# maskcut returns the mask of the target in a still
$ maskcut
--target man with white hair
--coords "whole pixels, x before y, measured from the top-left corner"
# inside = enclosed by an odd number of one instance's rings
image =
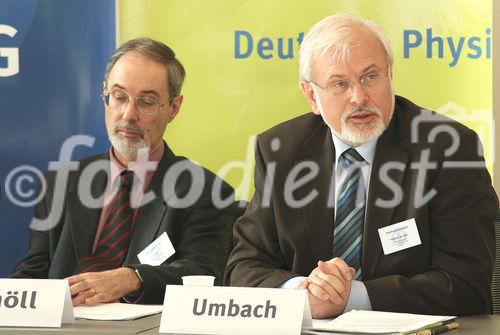
[[[423,109],[403,97],[395,96],[392,83],[393,57],[389,41],[379,27],[373,22],[344,15],[326,17],[312,27],[300,46],[300,86],[313,111],[281,124],[259,135],[256,144],[255,194],[244,216],[236,222],[234,230],[234,248],[230,256],[225,276],[226,283],[236,286],[277,287],[307,289],[313,318],[331,317],[353,309],[364,309],[431,314],[459,315],[489,313],[491,304],[490,284],[495,251],[493,222],[498,203],[482,154],[478,137],[472,130],[452,120]]]

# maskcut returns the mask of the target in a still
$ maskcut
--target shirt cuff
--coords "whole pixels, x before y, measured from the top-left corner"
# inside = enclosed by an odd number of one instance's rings
[[[141,303],[144,296],[144,293],[141,288],[141,290],[140,295],[137,297],[131,295],[125,296],[120,299],[121,301],[121,302],[133,304],[137,304]]]
[[[372,310],[372,306],[365,286],[363,282],[354,280],[351,283],[351,289],[349,297],[344,312],[348,312],[355,309],[358,310]]]
[[[306,279],[306,277],[300,276],[296,277],[294,277],[288,280],[279,286],[278,287],[278,288],[293,289],[297,288],[297,287],[300,283],[301,282]]]
[[[121,298],[120,301],[126,303],[137,304],[142,302],[144,296],[143,281],[142,277],[139,272],[138,270],[131,266],[127,266],[127,267],[132,269],[135,273],[141,283],[141,288],[137,291]]]

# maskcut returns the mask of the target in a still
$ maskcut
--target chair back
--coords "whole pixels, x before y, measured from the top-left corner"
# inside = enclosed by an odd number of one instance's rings
[[[215,266],[216,274],[215,285],[219,286],[223,285],[223,278],[229,255],[233,247],[233,227],[235,222],[239,217],[243,215],[245,211],[248,204],[246,201],[242,200],[243,201],[235,201],[230,207],[230,212],[229,216],[225,221],[224,233],[221,238],[221,245],[218,252],[217,256],[217,260]]]
[[[495,219],[496,249],[496,253],[494,269],[493,273],[491,290],[492,294],[493,302],[493,314],[500,314],[500,208],[496,214]]]

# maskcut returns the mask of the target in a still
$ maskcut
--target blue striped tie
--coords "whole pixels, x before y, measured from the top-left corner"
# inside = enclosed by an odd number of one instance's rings
[[[361,172],[361,164],[365,161],[355,149],[350,148],[340,156],[337,171],[341,173],[344,177],[337,200],[334,234],[333,251],[333,256],[342,258],[348,265],[356,269],[356,273],[353,279],[361,280],[361,253],[365,208],[365,190]]]

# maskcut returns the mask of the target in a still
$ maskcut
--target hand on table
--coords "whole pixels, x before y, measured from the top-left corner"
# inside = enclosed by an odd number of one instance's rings
[[[124,296],[131,294],[139,290],[142,284],[132,268],[122,267],[117,269],[100,272],[89,272],[76,275],[66,278],[68,279],[73,306],[77,306],[81,304],[94,304],[117,301]]]

